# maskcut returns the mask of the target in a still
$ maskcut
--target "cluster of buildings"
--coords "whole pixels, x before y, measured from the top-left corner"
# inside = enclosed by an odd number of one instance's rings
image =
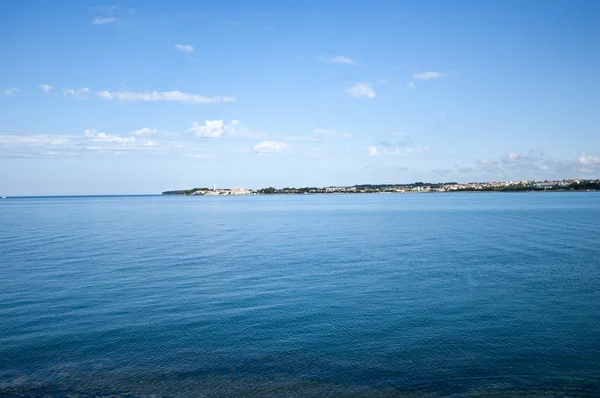
[[[418,182],[410,184],[401,184],[359,185],[348,187],[340,186],[317,188],[287,188],[279,189],[269,188],[257,191],[258,193],[299,194],[308,193],[312,194],[321,193],[406,193],[429,192],[450,192],[473,191],[529,191],[552,190],[596,190],[600,189],[600,179],[596,180],[570,179],[562,179],[564,180],[524,181],[480,182],[462,183],[451,182],[447,183],[426,183]]]
[[[201,189],[195,190],[188,195],[214,196],[238,195],[248,195],[253,193],[253,191],[248,190],[238,187],[230,189],[217,189],[214,185],[212,190],[205,189]]]
[[[213,185],[213,189],[205,188],[196,188],[188,190],[162,192],[166,194],[204,196],[226,196],[268,194],[302,194],[351,193],[406,193],[429,192],[458,192],[481,191],[536,191],[559,190],[600,190],[600,179],[594,180],[572,179],[562,179],[564,180],[524,181],[482,182],[460,183],[453,182],[445,183],[429,183],[417,182],[410,184],[389,184],[321,187],[287,188],[277,189],[272,187],[255,190],[249,190],[241,188],[223,189],[218,189]]]
[[[578,184],[583,183],[588,180],[570,179],[566,179],[562,180],[556,180],[550,181],[546,180],[542,181],[512,181],[490,182],[482,182],[462,184],[443,184],[439,186],[435,186],[432,190],[439,192],[466,191],[475,191],[479,190],[490,191],[544,190],[555,190],[566,189],[574,184]]]

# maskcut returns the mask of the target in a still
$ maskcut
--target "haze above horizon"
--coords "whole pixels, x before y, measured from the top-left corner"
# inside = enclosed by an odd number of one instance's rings
[[[16,1],[1,4],[0,40],[3,58],[0,91],[0,195],[139,194],[197,186],[348,186],[360,182],[376,184],[422,181],[480,181],[600,178],[600,24],[600,3],[593,1],[457,1],[289,2],[263,1],[84,2],[71,0],[62,2]]]

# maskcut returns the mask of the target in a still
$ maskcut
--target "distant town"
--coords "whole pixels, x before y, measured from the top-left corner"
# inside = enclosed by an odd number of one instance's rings
[[[516,192],[539,191],[600,191],[600,178],[595,180],[583,179],[568,179],[549,181],[515,181],[459,183],[455,182],[437,183],[431,183],[417,182],[409,184],[368,184],[349,186],[307,187],[298,188],[288,187],[279,189],[271,187],[256,190],[240,188],[222,189],[204,187],[181,190],[166,191],[161,194],[166,195],[207,196],[289,194],[334,194],[385,193],[422,193],[445,192]]]

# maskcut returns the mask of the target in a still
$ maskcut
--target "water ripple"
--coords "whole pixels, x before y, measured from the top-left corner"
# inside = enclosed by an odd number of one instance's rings
[[[481,396],[600,396],[600,292],[597,288],[600,277],[600,197],[595,193],[541,193],[529,194],[338,195],[216,198],[168,197],[42,198],[13,199],[0,202],[0,270],[3,276],[0,309],[0,395],[29,396],[165,395],[322,396]]]

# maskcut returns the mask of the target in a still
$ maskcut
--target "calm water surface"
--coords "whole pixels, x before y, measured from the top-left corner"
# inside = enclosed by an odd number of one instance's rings
[[[121,197],[25,198],[0,200],[0,395],[29,396],[105,395],[232,396],[396,396],[463,396],[467,395],[600,396],[600,193],[468,194],[255,196],[251,197]]]

